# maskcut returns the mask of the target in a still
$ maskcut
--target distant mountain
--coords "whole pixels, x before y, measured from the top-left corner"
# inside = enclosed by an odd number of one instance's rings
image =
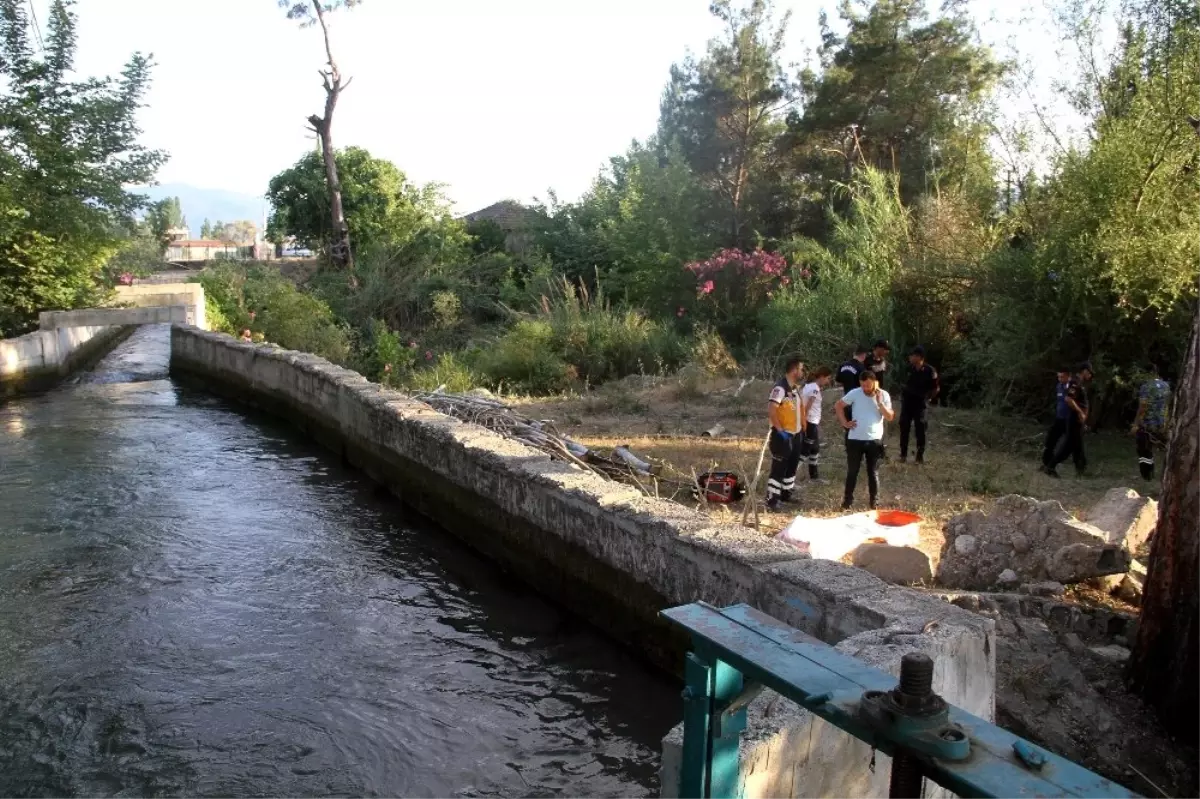
[[[148,196],[155,201],[168,197],[179,197],[183,213],[193,236],[198,236],[204,220],[228,222],[243,220],[253,221],[261,230],[264,224],[264,217],[270,209],[264,197],[217,189],[208,189],[180,183],[169,183],[150,187],[138,187],[133,190]]]

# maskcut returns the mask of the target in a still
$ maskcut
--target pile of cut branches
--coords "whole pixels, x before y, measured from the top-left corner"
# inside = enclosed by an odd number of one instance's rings
[[[680,475],[663,476],[664,466],[660,463],[651,463],[637,456],[626,447],[617,447],[608,455],[596,451],[560,433],[551,421],[534,419],[517,414],[512,408],[483,392],[462,394],[439,391],[414,393],[409,396],[439,412],[465,422],[478,425],[507,438],[519,441],[544,453],[556,460],[567,462],[580,469],[634,486],[648,496],[660,496],[673,499],[691,495],[694,483]]]

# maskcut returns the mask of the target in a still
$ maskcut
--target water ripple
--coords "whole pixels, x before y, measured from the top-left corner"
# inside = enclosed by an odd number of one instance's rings
[[[168,330],[144,327],[74,385],[0,406],[0,746],[0,795],[196,795],[627,796],[655,792],[658,740],[678,716],[677,688],[647,671],[594,632],[530,594],[436,529],[419,524],[354,474],[273,422],[243,415],[220,401],[180,388],[166,378]]]

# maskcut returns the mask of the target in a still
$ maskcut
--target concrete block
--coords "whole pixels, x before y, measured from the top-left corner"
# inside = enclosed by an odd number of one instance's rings
[[[1106,534],[1108,543],[1122,545],[1131,552],[1136,552],[1144,546],[1154,531],[1157,524],[1158,510],[1157,504],[1153,499],[1139,495],[1136,491],[1128,488],[1115,488],[1108,491],[1103,499],[1088,512],[1088,522]]]
[[[1053,580],[1064,584],[1078,582],[1097,575],[1116,574],[1125,572],[1129,569],[1131,560],[1128,550],[1116,545],[1095,546],[1086,544],[1074,544],[1060,548],[1050,557],[1046,569],[1047,575]]]

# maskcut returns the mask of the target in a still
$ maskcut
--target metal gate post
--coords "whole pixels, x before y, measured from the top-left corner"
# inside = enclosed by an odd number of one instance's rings
[[[706,796],[716,799],[732,799],[738,795],[740,737],[746,726],[746,706],[737,700],[742,698],[743,674],[724,661],[716,660],[714,674],[714,710],[711,728],[711,744],[709,770],[709,790]]]
[[[680,796],[684,799],[703,799],[707,797],[709,756],[709,743],[712,720],[714,685],[714,669],[694,653],[688,653],[685,660],[684,717],[684,735],[682,757],[682,772],[680,776]]]

